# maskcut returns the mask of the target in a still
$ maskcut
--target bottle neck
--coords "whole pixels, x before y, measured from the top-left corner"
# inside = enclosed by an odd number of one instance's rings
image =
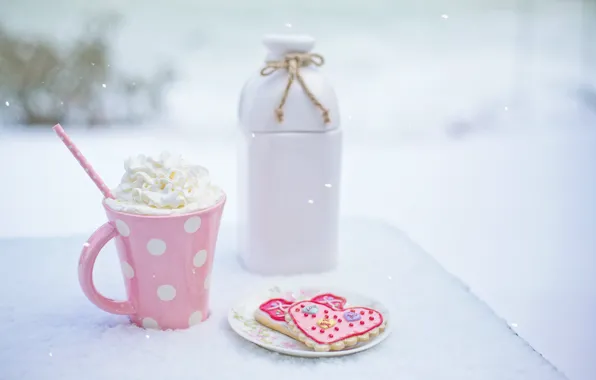
[[[313,49],[315,41],[312,37],[304,35],[284,34],[277,35],[268,35],[264,37],[263,42],[268,50],[265,60],[266,62],[283,60],[286,55],[292,53],[309,53]]]

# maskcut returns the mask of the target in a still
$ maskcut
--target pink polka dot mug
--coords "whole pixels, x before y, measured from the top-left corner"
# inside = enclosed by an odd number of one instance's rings
[[[209,317],[209,292],[214,255],[223,208],[226,200],[224,196],[218,203],[210,208],[190,213],[162,216],[132,214],[115,211],[103,204],[109,221],[96,230],[84,245],[79,262],[79,279],[83,292],[90,301],[103,310],[113,314],[128,315],[133,323],[144,328],[161,329],[185,329],[203,321]],[[128,299],[124,301],[117,301],[104,297],[96,289],[93,282],[93,267],[99,252],[110,239],[115,239]]]

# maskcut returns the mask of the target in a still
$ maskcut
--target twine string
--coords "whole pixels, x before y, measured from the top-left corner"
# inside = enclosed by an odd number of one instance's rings
[[[324,59],[321,55],[313,53],[290,53],[285,56],[283,60],[266,62],[266,66],[261,71],[261,76],[269,76],[281,69],[288,71],[288,80],[278,107],[275,110],[277,121],[281,124],[284,120],[284,107],[292,84],[297,81],[314,106],[320,110],[325,124],[330,123],[329,110],[323,106],[321,102],[314,95],[305,82],[300,72],[300,68],[312,65],[321,67],[324,63]]]

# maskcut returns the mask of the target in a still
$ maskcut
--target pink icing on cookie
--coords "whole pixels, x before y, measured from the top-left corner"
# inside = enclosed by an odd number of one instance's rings
[[[383,323],[383,317],[381,313],[373,309],[362,307],[353,307],[342,310],[335,310],[328,306],[322,303],[310,301],[303,301],[294,304],[288,309],[288,313],[291,317],[296,327],[305,335],[310,339],[319,344],[330,344],[353,337],[362,335],[382,325]],[[305,307],[309,307],[311,311],[316,308],[316,314],[306,314],[301,311]]]
[[[346,299],[342,297],[329,293],[324,293],[326,294],[321,294],[314,297],[310,300],[312,301],[324,304],[335,310],[340,310],[344,308],[346,301]]]
[[[259,308],[262,311],[266,313],[273,319],[279,321],[285,321],[285,314],[288,310],[290,306],[293,302],[285,299],[279,298],[270,299],[260,305]]]

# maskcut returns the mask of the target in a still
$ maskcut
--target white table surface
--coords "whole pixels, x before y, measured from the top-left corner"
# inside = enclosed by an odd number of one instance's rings
[[[596,177],[593,161],[596,134],[593,130],[489,133],[458,141],[434,140],[417,141],[388,138],[380,141],[371,134],[358,135],[347,131],[342,186],[342,211],[344,215],[378,217],[403,230],[509,323],[512,328],[572,379],[592,379],[596,369],[593,354],[596,347],[596,233],[596,204],[593,200]],[[105,221],[98,191],[50,130],[2,131],[0,137],[0,161],[11,164],[0,167],[4,186],[0,186],[0,238],[36,238],[87,234]],[[162,148],[179,153],[211,169],[214,180],[228,192],[229,198],[224,217],[226,223],[234,223],[236,204],[234,136],[226,130],[211,134],[200,128],[146,130],[80,130],[65,127],[108,184],[117,184],[123,171],[122,158],[135,153],[158,153]],[[0,276],[0,286],[6,286]]]
[[[384,342],[371,350],[352,356],[330,359],[301,359],[274,354],[241,339],[231,331],[226,320],[228,310],[241,295],[282,283],[284,279],[258,277],[244,272],[239,265],[234,250],[234,229],[232,223],[222,226],[213,275],[211,317],[204,323],[189,330],[170,332],[147,331],[130,325],[125,317],[107,314],[91,304],[79,289],[76,270],[79,252],[87,236],[79,235],[61,238],[0,239],[0,276],[3,280],[0,289],[0,374],[1,380],[86,379],[234,379],[252,377],[297,379],[358,378],[368,377],[406,379],[554,380],[566,378],[517,335],[480,300],[399,230],[374,219],[349,218],[341,223],[341,266],[330,274],[295,277],[305,283],[328,284],[374,295],[391,309],[394,326],[393,334]],[[114,247],[109,244],[99,258],[96,271],[97,287],[106,295],[121,299],[124,291]]]

